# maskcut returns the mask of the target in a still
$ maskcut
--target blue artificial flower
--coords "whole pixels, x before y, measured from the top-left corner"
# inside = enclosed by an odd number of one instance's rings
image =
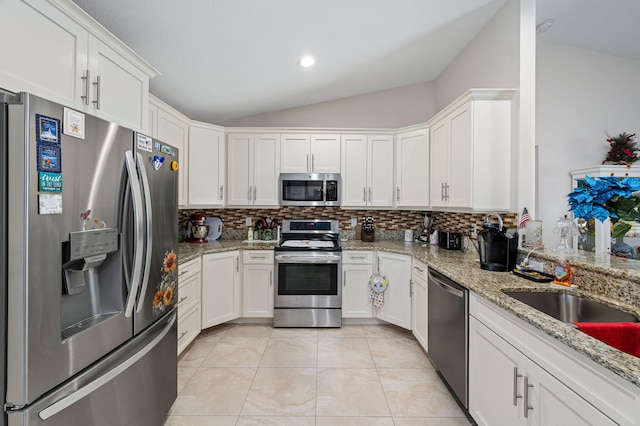
[[[568,196],[568,201],[570,208],[574,213],[574,218],[583,218],[587,220],[595,218],[602,222],[608,218],[619,219],[616,209],[621,207],[616,203],[621,199],[628,199],[633,196],[633,192],[640,191],[640,178],[630,177],[622,179],[612,176],[608,176],[596,178],[585,176],[585,178],[577,180],[578,185]],[[616,202],[609,202],[615,197]]]

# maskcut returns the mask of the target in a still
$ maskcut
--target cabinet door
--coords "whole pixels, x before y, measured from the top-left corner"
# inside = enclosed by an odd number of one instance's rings
[[[519,424],[523,407],[522,393],[523,379],[525,372],[523,366],[523,355],[512,346],[478,321],[473,317],[469,317],[469,411],[478,425],[514,425]]]
[[[368,193],[367,168],[367,138],[363,135],[343,135],[341,146],[341,161],[342,197],[341,206],[359,207],[366,206]]]
[[[188,204],[188,176],[187,171],[189,167],[188,160],[188,137],[189,127],[188,122],[177,116],[158,107],[157,126],[157,138],[161,141],[174,146],[179,149],[179,167],[178,171],[179,175],[179,205],[184,206]]]
[[[279,200],[278,181],[280,170],[280,135],[262,134],[256,134],[254,138],[253,163],[253,185],[255,189],[253,200],[253,204],[257,206],[279,206]]]
[[[225,152],[224,133],[218,130],[197,126],[189,126],[189,138],[188,199],[190,205],[196,205],[219,206],[223,205],[224,195],[224,182],[226,161]]]
[[[243,317],[273,317],[274,291],[273,274],[274,268],[272,266],[245,264],[243,268]]]
[[[372,274],[372,264],[343,265],[343,271],[342,318],[372,318],[372,305],[370,298],[371,289],[369,285],[369,279]]]
[[[90,111],[95,114],[105,119],[119,123],[135,130],[146,132],[147,128],[147,112],[149,97],[149,89],[148,76],[100,40],[90,35],[88,47],[89,68],[91,72],[91,96]]]
[[[368,170],[368,178],[369,186],[367,195],[368,205],[372,207],[389,207],[393,206],[394,185],[393,184],[394,171],[393,167],[394,149],[394,141],[393,136],[385,135],[368,135],[368,154],[367,158]]]
[[[87,54],[88,32],[70,18],[46,1],[18,1],[2,2],[2,23],[0,27],[0,40],[2,40],[2,61],[0,65],[0,87],[16,92],[25,91],[71,107],[82,108],[82,101],[81,97],[84,93],[83,77],[87,68]]]
[[[228,185],[227,204],[233,206],[242,206],[251,205],[253,199],[252,176],[252,162],[253,134],[234,134],[229,136],[228,151]]]
[[[528,410],[528,423],[541,426],[548,425],[614,425],[615,423],[592,405],[579,396],[564,384],[535,364],[531,361],[531,365],[529,369],[528,382],[532,387],[522,392],[528,391],[529,405],[532,409]]]
[[[452,207],[472,207],[472,185],[471,178],[473,170],[473,166],[472,162],[473,154],[471,120],[471,104],[467,103],[455,111],[450,116],[450,141],[449,164],[450,169],[449,180],[448,205]]]
[[[429,203],[429,130],[423,130],[400,134],[398,135],[396,147],[396,195],[395,193],[396,206],[401,207],[427,207]]]
[[[332,134],[330,135],[311,135],[311,162],[309,170],[313,173],[340,173],[340,166],[341,140],[339,135]]]
[[[310,135],[302,134],[292,134],[288,135],[282,135],[281,142],[281,162],[280,173],[307,173],[310,169]]]
[[[239,285],[239,255],[237,251],[231,252],[202,255],[202,328],[208,328],[239,317],[240,290]]]
[[[431,151],[430,172],[430,200],[431,206],[446,206],[447,202],[445,196],[445,185],[450,185],[449,174],[449,149],[450,145],[449,136],[449,120],[446,119],[433,125],[430,130],[431,136],[430,147]]]
[[[412,277],[411,281],[412,289],[412,330],[415,337],[425,350],[428,351],[428,302],[427,279],[427,266],[421,262],[412,259]]]
[[[384,303],[382,308],[377,311],[378,318],[409,330],[411,329],[411,288],[410,284],[411,272],[411,256],[388,253],[378,252],[377,256],[378,262],[378,271],[387,277],[389,284],[384,293]]]

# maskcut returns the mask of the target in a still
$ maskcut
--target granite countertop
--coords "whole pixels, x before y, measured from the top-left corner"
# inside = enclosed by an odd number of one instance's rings
[[[538,291],[558,290],[558,286],[553,286],[547,283],[539,284],[506,272],[491,272],[480,269],[477,253],[473,249],[465,252],[444,250],[437,246],[424,243],[395,241],[366,242],[352,240],[341,243],[343,250],[378,250],[412,256],[445,275],[472,291],[528,323],[552,337],[590,358],[597,363],[640,388],[640,358],[624,353],[581,332],[572,326],[557,320],[504,294],[503,291],[534,289]],[[241,249],[256,250],[272,250],[275,244],[251,243],[221,240],[202,244],[183,243],[179,245],[179,264],[205,254]],[[640,309],[607,296],[573,288],[562,290],[592,298],[633,313],[640,318]],[[593,265],[588,256],[575,261],[576,266]],[[613,271],[612,280],[619,276],[637,276],[634,271],[630,273]],[[597,265],[601,272],[606,265]]]

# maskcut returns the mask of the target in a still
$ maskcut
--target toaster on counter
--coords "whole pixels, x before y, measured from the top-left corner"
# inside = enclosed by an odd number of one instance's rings
[[[438,241],[439,247],[444,249],[451,250],[462,250],[462,246],[463,236],[461,232],[443,231],[438,231]]]

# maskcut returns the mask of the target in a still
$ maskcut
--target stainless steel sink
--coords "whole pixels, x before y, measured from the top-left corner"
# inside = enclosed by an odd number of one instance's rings
[[[598,302],[576,295],[557,292],[526,292],[504,291],[505,294],[518,300],[536,309],[561,321],[569,323],[572,322],[638,322],[638,318],[631,314]]]

